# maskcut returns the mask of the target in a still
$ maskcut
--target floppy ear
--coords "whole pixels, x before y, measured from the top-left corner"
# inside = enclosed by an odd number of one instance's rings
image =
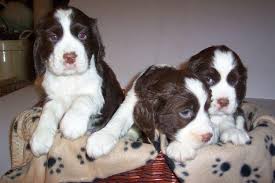
[[[155,132],[156,126],[155,119],[155,112],[153,108],[152,101],[144,100],[143,101],[139,101],[135,106],[134,111],[134,119],[135,123],[140,130],[145,134],[150,141],[150,142],[154,142],[155,138]]]
[[[236,87],[237,93],[237,97],[239,105],[240,105],[240,104],[243,100],[245,98],[247,85],[247,70],[243,65],[241,62],[239,70],[238,72],[239,72],[241,76],[240,77],[240,81],[237,85]]]
[[[39,52],[41,44],[41,39],[39,35],[37,34],[36,33],[36,37],[33,48],[33,57],[34,61],[35,71],[38,76],[42,76],[45,72],[46,70],[45,61],[43,61]]]
[[[104,48],[100,34],[98,30],[97,21],[96,19],[90,18],[90,24],[92,31],[94,37],[95,35],[95,39],[97,46],[95,56],[96,56],[96,60],[102,60],[105,55],[105,51]]]

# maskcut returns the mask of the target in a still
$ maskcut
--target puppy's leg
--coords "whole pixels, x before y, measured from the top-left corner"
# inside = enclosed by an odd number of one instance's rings
[[[202,147],[208,143],[213,135],[213,131],[209,131],[207,132],[199,133],[203,135],[200,135],[196,132],[188,132],[179,136],[182,138],[178,139],[177,138],[168,145],[166,151],[167,156],[179,162],[183,162],[187,160],[190,160],[195,158],[197,149],[201,148]]]
[[[125,99],[106,126],[102,129],[99,131],[92,134],[88,139],[86,148],[87,150],[87,154],[91,157],[97,158],[101,156],[109,153],[113,148],[121,136],[125,135],[134,122],[133,115],[133,111],[135,106],[138,99],[137,100],[136,94],[134,90],[134,86],[128,93]]]
[[[34,155],[37,156],[48,153],[49,150],[53,143],[54,137],[57,130],[57,128],[58,124],[64,113],[65,109],[64,105],[60,102],[54,100],[50,100],[52,101],[47,102],[43,108],[43,110],[40,118],[39,123],[30,141],[31,148]]]
[[[194,133],[192,132],[188,132],[188,130],[184,131],[183,129],[184,135],[183,133],[179,136],[181,136],[180,140],[179,138],[177,138],[168,145],[166,149],[166,153],[168,157],[173,159],[179,162],[185,162],[183,161],[194,159],[196,155],[196,150],[202,146],[203,144],[200,137]]]
[[[167,156],[177,161],[182,162],[195,158],[197,149],[198,149],[205,145],[210,141],[213,136],[214,130],[207,115],[207,113],[203,112],[199,113],[198,113],[197,117],[190,123],[186,126],[178,130],[176,134],[175,135],[175,140],[170,143],[167,148],[166,151]]]
[[[74,100],[70,108],[69,109],[65,114],[62,120],[60,125],[60,129],[62,132],[65,138],[73,140],[85,134],[87,130],[89,121],[91,115],[95,115],[100,113],[100,110],[102,107],[103,102],[101,102],[97,100],[93,100],[93,98],[89,96],[80,96]]]
[[[250,140],[249,136],[245,130],[244,129],[244,124],[245,120],[244,120],[243,116],[238,116],[236,119],[236,127],[232,122],[228,121],[224,121],[219,125],[221,133],[220,140],[224,143],[231,142],[236,145],[246,144],[250,142]]]
[[[213,131],[213,135],[211,139],[209,139],[211,140],[206,143],[208,144],[215,144],[219,142],[219,138],[220,134],[219,129],[217,125],[213,123],[210,123],[210,124],[212,127]]]
[[[236,118],[236,128],[240,129],[241,130],[245,130],[245,119],[242,115],[238,115]]]
[[[128,131],[126,135],[125,136],[126,138],[132,141],[136,141],[140,139],[142,136],[140,129],[138,129],[134,124]]]

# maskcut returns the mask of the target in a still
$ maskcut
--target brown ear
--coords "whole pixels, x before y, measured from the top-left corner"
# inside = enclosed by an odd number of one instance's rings
[[[46,64],[45,60],[43,60],[41,56],[42,46],[43,44],[41,38],[42,33],[44,29],[43,26],[45,23],[46,20],[43,16],[43,18],[39,20],[39,21],[35,27],[35,39],[33,47],[33,56],[35,71],[37,76],[39,77],[43,76],[46,70]]]
[[[240,74],[241,75],[239,79],[241,81],[239,82],[238,83],[236,87],[237,93],[238,104],[240,105],[240,104],[243,100],[245,98],[247,85],[247,70],[244,65],[243,65],[241,61],[240,60],[240,65],[238,69],[238,71]]]
[[[95,39],[97,46],[95,55],[97,60],[102,60],[105,55],[105,49],[102,42],[101,36],[98,29],[97,23],[97,19],[90,18],[90,25],[92,29],[93,36],[95,36]]]
[[[153,142],[155,139],[155,127],[156,129],[155,122],[155,111],[154,111],[152,103],[149,101],[145,100],[143,101],[139,101],[136,105],[134,109],[134,119],[135,123],[140,130],[149,138],[150,142]]]

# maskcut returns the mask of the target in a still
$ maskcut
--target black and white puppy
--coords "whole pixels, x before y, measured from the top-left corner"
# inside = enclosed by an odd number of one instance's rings
[[[34,54],[35,68],[38,75],[43,78],[42,84],[48,99],[43,107],[43,111],[38,125],[30,141],[32,152],[37,156],[48,152],[53,143],[54,136],[59,126],[61,131],[66,138],[71,139],[75,139],[87,133],[88,123],[97,124],[103,127],[109,120],[124,98],[123,93],[114,73],[103,60],[104,54],[104,50],[98,30],[95,19],[90,18],[78,9],[70,7],[66,7],[57,9],[47,15],[40,23],[37,27],[36,35],[37,35],[34,46]]]
[[[246,91],[247,71],[238,55],[231,49],[223,45],[219,46],[214,46],[206,48],[190,58],[190,60],[182,67],[186,68],[197,75],[200,79],[206,83],[212,93],[211,104],[208,111],[212,122],[216,128],[216,132],[213,137],[212,143],[216,143],[220,139],[223,143],[230,142],[234,144],[244,144],[249,143],[250,139],[245,129],[245,120],[243,116],[242,111],[240,108],[240,104],[244,99]]]
[[[202,146],[210,140],[213,132],[207,111],[210,104],[210,96],[209,91],[203,83],[191,74],[184,71],[177,70],[170,66],[160,65],[150,67],[135,80],[125,99],[116,112],[108,124],[101,130],[92,134],[87,141],[87,152],[89,156],[96,158],[110,152],[120,137],[125,135],[132,125],[135,123],[139,128],[148,138],[152,142],[157,139],[158,134],[165,134],[170,142],[165,152],[169,157],[181,162],[189,159],[193,159],[196,154],[196,150]]]

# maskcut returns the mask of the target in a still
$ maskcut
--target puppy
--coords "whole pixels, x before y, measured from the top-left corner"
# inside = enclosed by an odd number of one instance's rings
[[[156,130],[160,133],[165,134],[170,142],[166,150],[166,154],[170,157],[178,161],[183,161],[194,158],[196,154],[196,150],[211,139],[212,135],[212,129],[208,115],[207,110],[210,104],[209,90],[204,86],[202,82],[190,74],[183,71],[176,70],[175,68],[168,66],[160,65],[150,67],[135,80],[125,99],[116,112],[108,124],[101,130],[91,135],[88,140],[87,145],[87,152],[89,156],[97,158],[102,155],[109,153],[121,136],[125,135],[131,126],[135,123],[143,132],[148,138],[152,142],[157,139],[157,135]],[[101,139],[100,141],[96,139]]]
[[[38,125],[30,141],[32,152],[37,156],[48,152],[53,143],[54,136],[59,126],[61,131],[66,138],[73,140],[85,134],[89,125],[104,126],[124,99],[123,93],[114,73],[103,60],[104,54],[104,48],[102,44],[100,35],[97,28],[96,20],[87,16],[80,10],[70,7],[57,9],[47,15],[40,23],[37,27],[36,34],[37,36],[34,45],[34,55],[35,67],[37,75],[42,78],[42,85],[47,96],[47,101],[43,107],[43,111]]]
[[[223,45],[219,46],[213,46],[205,49],[190,58],[190,59],[187,63],[183,65],[183,69],[186,69],[194,73],[203,81],[207,84],[212,93],[211,104],[208,111],[210,115],[211,121],[215,127],[215,133],[212,140],[212,143],[216,143],[219,139],[224,143],[231,142],[234,144],[245,144],[250,142],[250,138],[245,130],[245,122],[240,105],[244,98],[245,97],[246,89],[247,71],[238,55],[231,49]]]

